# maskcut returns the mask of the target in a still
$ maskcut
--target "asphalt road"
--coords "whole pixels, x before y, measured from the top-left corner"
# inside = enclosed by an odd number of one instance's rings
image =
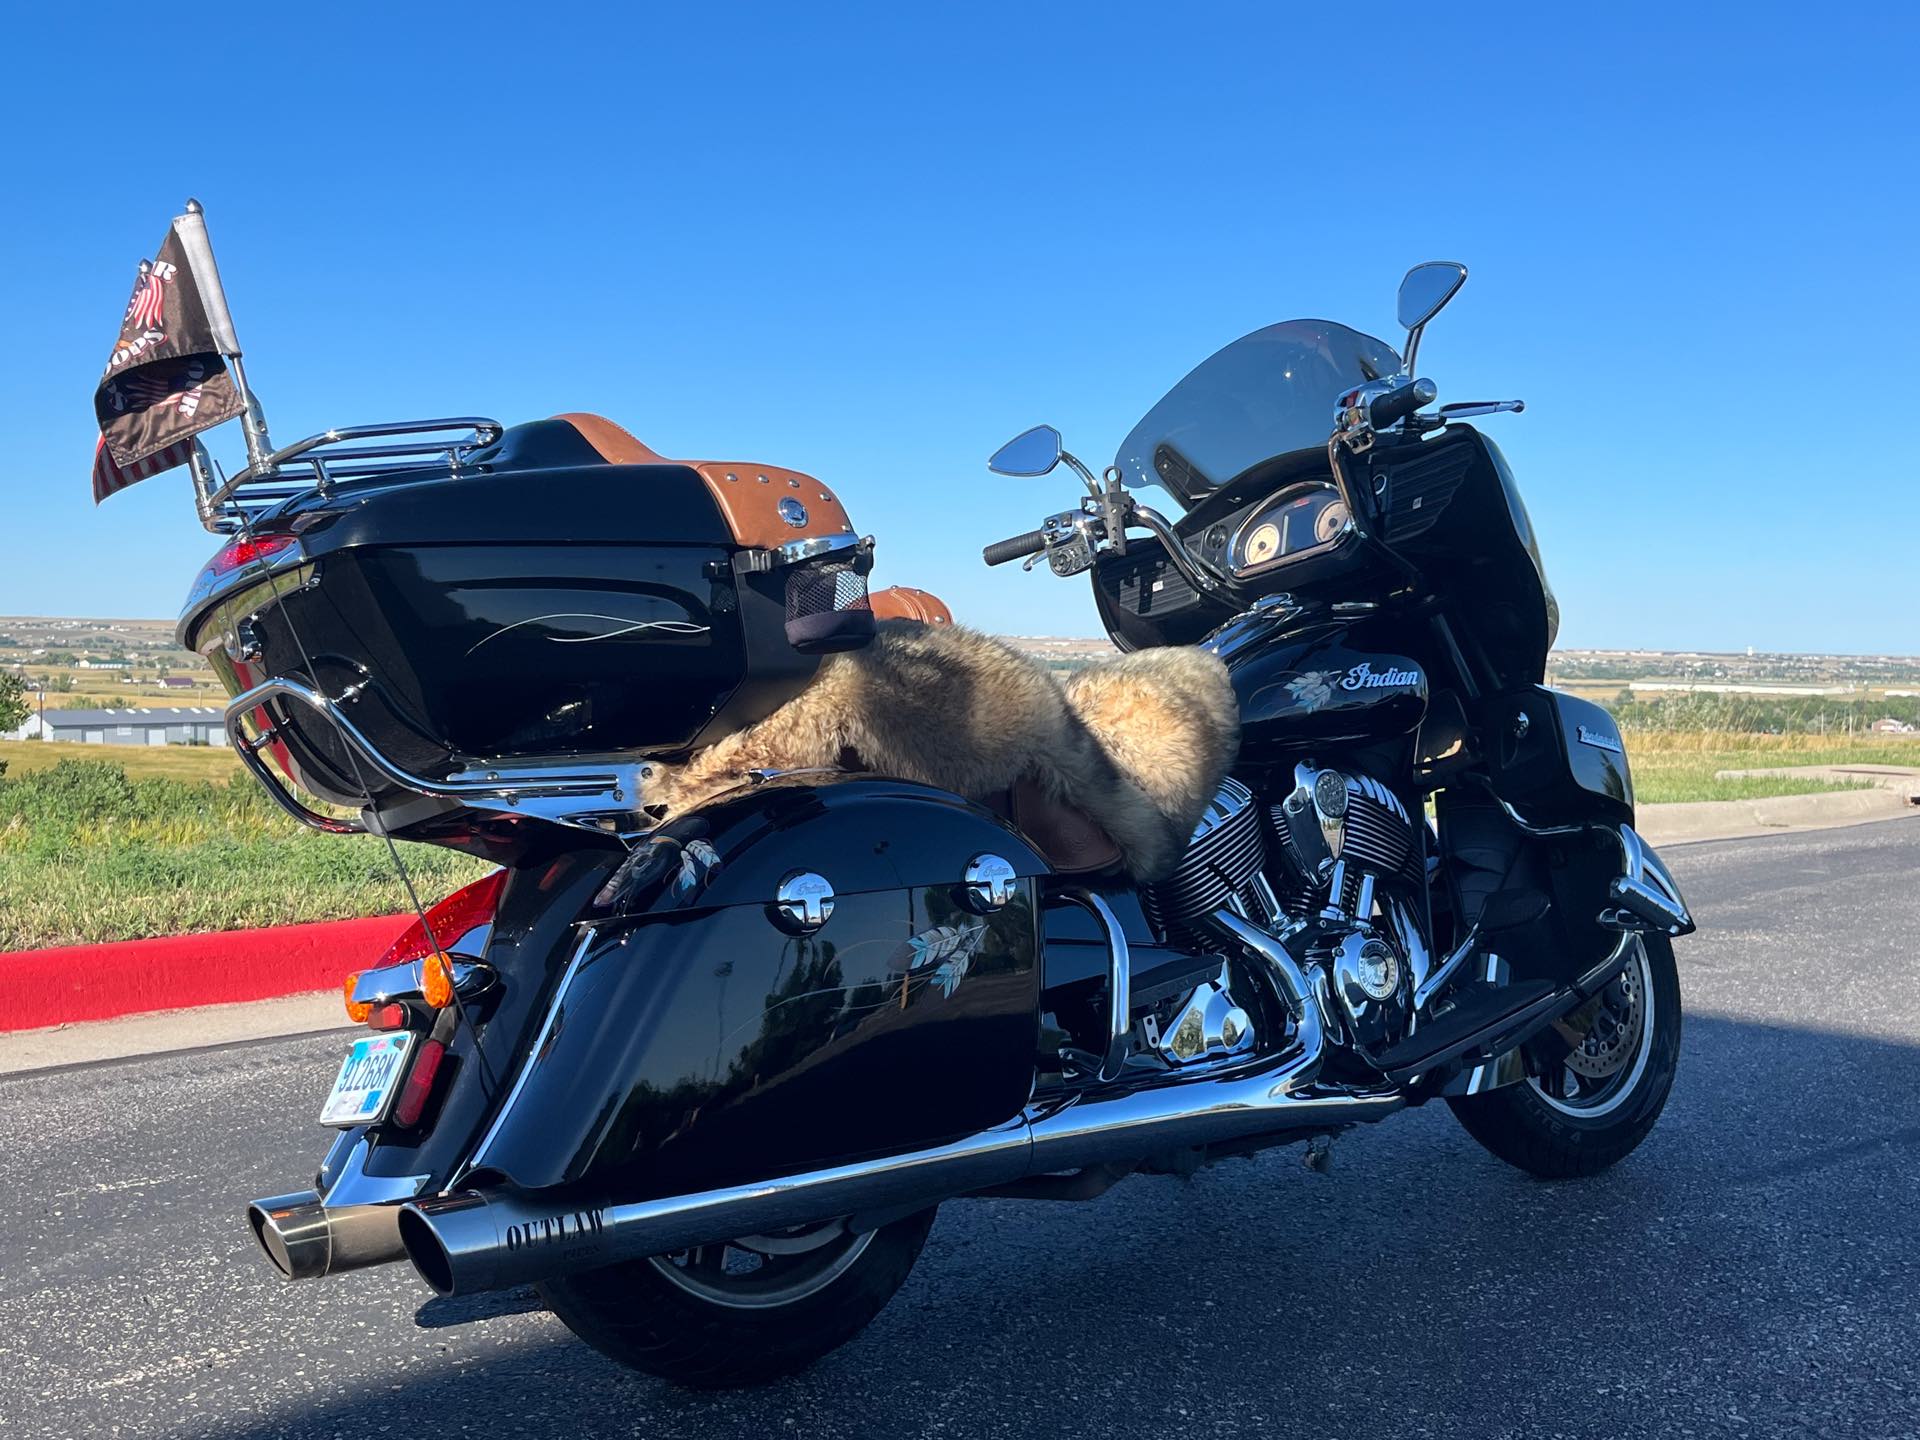
[[[1330,1176],[1307,1173],[1286,1150],[1181,1180],[1136,1178],[1085,1207],[974,1201],[947,1206],[912,1280],[867,1334],[802,1377],[756,1393],[681,1393],[599,1359],[519,1293],[464,1302],[435,1301],[403,1266],[294,1287],[276,1279],[244,1233],[243,1202],[303,1184],[326,1139],[311,1122],[339,1040],[288,1039],[0,1080],[0,1436],[364,1437],[386,1435],[749,1437],[1187,1434],[1374,1437],[1911,1436],[1920,1433],[1920,963],[1920,821],[1686,848],[1669,855],[1704,928],[1681,952],[1689,1016],[1680,1078],[1664,1121],[1637,1154],[1599,1179],[1557,1185],[1532,1181],[1481,1152],[1438,1106],[1341,1139]]]

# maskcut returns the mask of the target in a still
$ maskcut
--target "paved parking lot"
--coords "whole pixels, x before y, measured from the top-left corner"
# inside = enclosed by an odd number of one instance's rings
[[[334,1064],[338,1038],[276,1040],[0,1080],[0,1436],[200,1437],[535,1436],[1173,1436],[1911,1436],[1920,1432],[1920,940],[1920,822],[1896,821],[1845,830],[1680,848],[1669,855],[1704,929],[1680,954],[1690,1013],[1678,1089],[1660,1128],[1636,1156],[1595,1181],[1545,1185],[1505,1168],[1434,1106],[1340,1140],[1330,1176],[1310,1174],[1285,1150],[1181,1180],[1135,1179],[1086,1207],[980,1202],[948,1205],[913,1279],[867,1335],[803,1376],[761,1392],[714,1396],[675,1391],[604,1362],[536,1309],[531,1293],[437,1301],[402,1266],[292,1287],[257,1258],[240,1213],[246,1200],[304,1184],[326,1138],[310,1121]]]

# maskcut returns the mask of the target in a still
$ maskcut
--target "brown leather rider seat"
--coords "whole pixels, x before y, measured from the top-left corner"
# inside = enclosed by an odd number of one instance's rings
[[[1085,874],[1117,868],[1123,859],[1117,844],[1098,822],[1076,807],[1048,797],[1031,781],[1020,781],[1009,791],[984,798],[983,805],[1013,825],[1058,873]]]

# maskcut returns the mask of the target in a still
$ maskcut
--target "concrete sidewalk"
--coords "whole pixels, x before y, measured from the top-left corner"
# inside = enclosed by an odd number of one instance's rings
[[[1727,801],[1682,802],[1640,807],[1635,826],[1644,839],[1659,846],[1830,828],[1920,814],[1920,769],[1878,765],[1825,765],[1720,771],[1715,778],[1780,777],[1861,783],[1873,786],[1830,792]]]
[[[29,1030],[0,1033],[0,1075],[98,1063],[245,1041],[353,1028],[345,1015],[340,991],[332,989],[316,993],[163,1012]]]

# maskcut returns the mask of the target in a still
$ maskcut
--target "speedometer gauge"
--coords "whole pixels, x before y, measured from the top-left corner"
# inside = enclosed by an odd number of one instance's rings
[[[1280,551],[1282,538],[1279,526],[1270,521],[1259,525],[1247,535],[1244,550],[1244,563],[1250,566],[1263,563],[1275,557]]]
[[[1331,542],[1349,526],[1350,512],[1346,502],[1334,499],[1319,511],[1315,521],[1315,537],[1317,542],[1323,544]]]

